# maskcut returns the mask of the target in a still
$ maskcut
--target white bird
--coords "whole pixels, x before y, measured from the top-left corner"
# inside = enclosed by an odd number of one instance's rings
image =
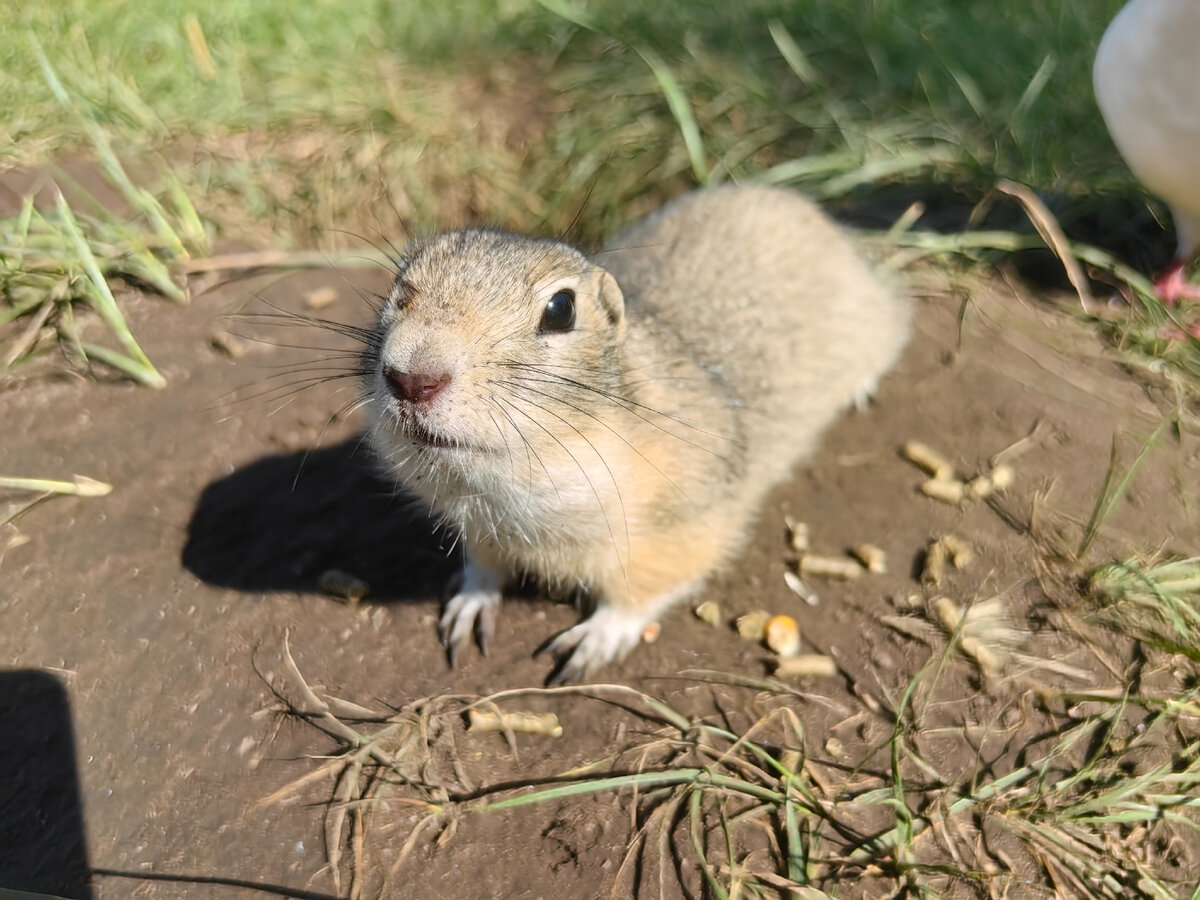
[[[1174,219],[1178,240],[1175,258],[1154,284],[1162,300],[1173,303],[1181,297],[1200,298],[1200,288],[1185,281],[1184,268],[1200,245],[1200,59],[1200,0],[1131,0],[1111,22],[1102,39],[1094,62],[1093,83],[1098,105],[1114,143],[1139,181],[1169,204]]]

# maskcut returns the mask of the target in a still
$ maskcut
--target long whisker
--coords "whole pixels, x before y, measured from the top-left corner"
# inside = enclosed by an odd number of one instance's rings
[[[631,546],[630,542],[628,517],[618,481],[610,466],[594,443],[577,427],[568,420],[535,401],[521,397],[517,397],[533,404],[537,408],[555,417],[573,431],[589,445],[606,470],[616,492],[625,528],[626,551],[628,555]],[[509,395],[513,396],[513,391],[520,390],[533,390],[510,382],[496,382],[497,385],[509,391]]]
[[[698,427],[683,419],[573,379],[553,373],[540,371],[537,366],[503,361],[502,365],[517,369],[530,371],[544,376],[540,383],[561,385],[565,384],[600,396],[666,434],[700,449],[727,463],[727,458],[711,448],[691,440],[670,430],[639,411],[643,410],[654,415],[676,423],[699,434],[736,445],[740,443],[739,439],[714,433]],[[534,379],[527,376],[514,376],[524,381],[538,383],[540,379]]]
[[[629,587],[628,575],[625,564],[621,556],[613,527],[598,491],[595,485],[585,468],[567,446],[558,437],[535,418],[520,408],[511,399],[506,401],[513,410],[522,414],[541,429],[548,436],[561,447],[576,465],[587,482],[597,502],[617,555],[617,560],[627,587]],[[626,553],[630,550],[627,533]],[[622,501],[621,505],[624,517],[624,506]],[[534,403],[535,408],[542,409]],[[626,516],[626,529],[628,524]],[[620,495],[618,490],[618,500]]]
[[[551,484],[557,498],[561,501],[561,494],[549,470],[539,454],[507,411],[500,407],[500,411],[503,413],[525,444],[527,449],[539,463]],[[505,404],[517,411],[521,412],[509,401],[498,398],[493,398],[499,403]],[[532,467],[529,478],[532,485]],[[522,412],[527,418],[530,416]]]
[[[534,393],[569,407],[593,420],[604,427],[625,444],[645,462],[650,466],[687,500],[692,501],[685,491],[659,467],[623,435],[602,419],[580,406],[546,392],[538,390],[517,382],[500,382],[516,388]]]

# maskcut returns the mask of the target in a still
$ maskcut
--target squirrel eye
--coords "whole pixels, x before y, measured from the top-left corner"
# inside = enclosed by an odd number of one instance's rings
[[[571,330],[575,323],[575,292],[569,289],[563,289],[556,292],[551,298],[544,309],[539,326],[539,332],[562,332]]]

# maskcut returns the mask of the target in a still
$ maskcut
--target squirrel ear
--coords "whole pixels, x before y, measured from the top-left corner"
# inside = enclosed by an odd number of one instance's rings
[[[625,306],[623,294],[615,278],[608,271],[600,270],[601,275],[599,281],[597,295],[599,303],[608,316],[609,320],[618,331],[623,331],[625,319]]]

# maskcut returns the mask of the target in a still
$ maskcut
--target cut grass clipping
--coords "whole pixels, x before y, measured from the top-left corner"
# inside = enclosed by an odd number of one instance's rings
[[[77,184],[69,190],[92,210],[87,214],[77,211],[55,184],[51,209],[40,209],[33,192],[23,199],[19,214],[0,222],[0,372],[12,372],[54,339],[83,364],[97,361],[144,385],[161,389],[167,383],[133,337],[111,288],[110,279],[119,278],[183,303],[188,296],[173,277],[178,265],[206,246],[205,231],[195,210],[175,179],[167,177],[169,198],[165,204],[148,191],[134,185],[119,162],[100,126],[82,110],[76,109],[35,40],[34,44],[45,76],[59,102],[75,113],[89,134],[105,177],[135,213],[126,219],[106,209]],[[95,310],[117,341],[117,349],[83,340],[75,313],[80,304]]]
[[[543,803],[556,807],[596,793],[624,798],[633,816],[632,835],[609,887],[611,895],[674,896],[679,890],[719,898],[789,895],[811,898],[835,897],[841,883],[930,898],[965,882],[981,895],[1102,899],[1199,897],[1194,858],[1175,864],[1171,847],[1196,846],[1200,826],[1200,744],[1179,737],[1184,719],[1193,731],[1200,709],[1195,685],[1172,696],[1136,696],[1121,690],[1067,694],[1040,686],[1026,711],[1036,722],[986,728],[933,721],[932,691],[954,659],[952,640],[934,651],[900,698],[847,716],[883,719],[883,736],[855,765],[843,761],[844,750],[815,750],[797,711],[815,697],[771,680],[690,671],[688,679],[758,692],[757,702],[739,705],[767,711],[743,731],[686,716],[647,693],[616,684],[505,691],[485,697],[443,695],[415,700],[394,713],[382,713],[312,690],[284,645],[285,679],[271,686],[287,711],[326,733],[338,746],[310,773],[259,802],[259,806],[281,802],[313,784],[334,781],[324,823],[328,858],[337,891],[358,897],[370,881],[383,894],[422,838],[445,846],[474,817]],[[530,778],[519,773],[518,739],[510,729],[504,735],[516,773],[504,786],[476,784],[465,762],[481,753],[504,754],[496,736],[465,733],[463,719],[471,710],[510,711],[514,702],[536,704],[539,710],[584,698],[634,720],[626,743],[607,756],[549,777]],[[985,739],[1028,742],[1008,772],[976,758],[977,768],[954,777],[938,772],[918,747],[933,728],[958,734],[970,757],[980,753]],[[384,833],[400,835],[388,860],[378,853]],[[1148,765],[1146,751],[1165,744],[1175,749]]]
[[[93,359],[140,383],[158,389],[166,383],[132,335],[108,281],[116,277],[145,287],[178,302],[186,302],[187,294],[174,280],[171,266],[181,259],[175,244],[97,207],[96,215],[77,213],[60,192],[52,209],[44,213],[36,207],[33,197],[26,197],[19,216],[0,221],[0,340],[0,366],[4,372],[13,372],[47,346],[48,338],[55,339],[84,364]],[[82,340],[76,316],[78,305],[90,307],[102,319],[116,339],[119,350]]]

